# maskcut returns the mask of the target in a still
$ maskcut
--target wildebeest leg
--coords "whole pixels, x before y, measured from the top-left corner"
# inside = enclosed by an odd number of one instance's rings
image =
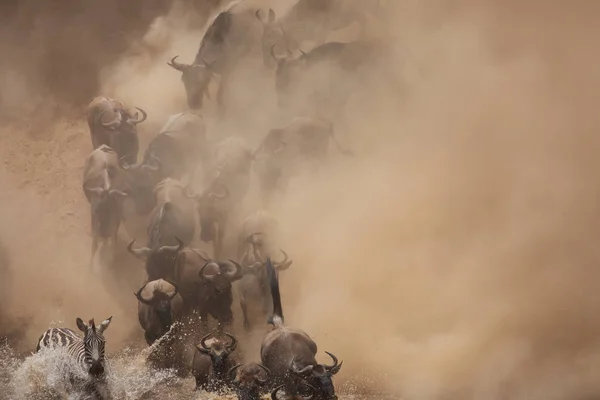
[[[243,319],[243,326],[246,332],[250,332],[251,328],[251,324],[248,317],[248,312],[247,308],[248,306],[247,301],[243,296],[240,300],[240,306],[242,311]]]

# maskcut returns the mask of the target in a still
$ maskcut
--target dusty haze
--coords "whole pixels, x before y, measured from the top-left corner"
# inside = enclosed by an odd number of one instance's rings
[[[347,106],[345,117],[336,121],[338,137],[358,154],[355,159],[340,158],[332,148],[330,166],[318,176],[298,180],[273,209],[284,231],[284,243],[295,264],[280,277],[287,324],[303,328],[319,342],[320,360],[327,349],[345,361],[338,380],[419,399],[585,399],[600,395],[599,246],[600,231],[599,126],[600,83],[598,46],[600,4],[579,1],[554,5],[542,0],[428,2],[386,1],[385,19],[368,33],[386,42],[390,57],[370,75],[355,77],[361,83]],[[58,9],[33,7],[31,1],[3,3],[0,13],[6,15],[1,31],[0,94],[0,185],[0,240],[10,259],[2,269],[0,331],[26,352],[33,351],[35,340],[52,322],[73,326],[75,317],[102,319],[115,315],[107,337],[112,351],[133,338],[141,338],[131,289],[140,265],[130,258],[117,273],[135,277],[110,291],[87,270],[89,247],[89,210],[81,189],[82,165],[92,146],[83,112],[90,99],[99,93],[117,97],[148,110],[150,120],[139,127],[142,143],[146,143],[170,114],[185,108],[185,94],[177,73],[164,64],[172,55],[190,63],[196,52],[208,12],[217,1],[193,8],[190,2],[95,1],[76,10],[65,0]],[[280,124],[271,87],[245,80],[242,91],[257,96],[258,110],[216,126],[212,103],[204,112],[214,135],[241,135],[254,145],[269,127]]]

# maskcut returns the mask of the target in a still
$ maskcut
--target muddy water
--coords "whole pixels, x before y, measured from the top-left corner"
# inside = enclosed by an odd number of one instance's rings
[[[69,376],[84,377],[85,374],[62,349],[43,350],[39,353],[28,355],[17,355],[6,342],[0,348],[0,400],[83,400],[88,398],[65,377]],[[148,400],[152,399],[173,400],[237,399],[236,395],[229,393],[215,394],[195,391],[193,377],[179,378],[172,370],[157,370],[146,366],[146,357],[151,349],[125,348],[107,358],[107,379],[105,384],[100,386],[100,390],[107,390],[115,400]],[[368,395],[360,392],[353,383],[347,382],[343,385],[338,385],[338,393],[340,400],[395,399],[400,398],[388,395]],[[270,399],[270,395],[265,395],[264,399]]]

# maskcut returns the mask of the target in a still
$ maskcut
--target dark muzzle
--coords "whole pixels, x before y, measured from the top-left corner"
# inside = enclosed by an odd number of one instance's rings
[[[89,372],[92,376],[96,377],[100,376],[105,373],[103,372],[105,371],[103,363],[100,361],[94,361],[91,366]]]

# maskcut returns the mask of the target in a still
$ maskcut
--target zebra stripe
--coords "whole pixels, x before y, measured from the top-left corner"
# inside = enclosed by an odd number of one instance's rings
[[[77,320],[78,326],[84,333],[83,337],[72,330],[67,328],[50,328],[40,337],[35,351],[38,352],[43,348],[48,348],[65,347],[68,354],[72,357],[88,372],[95,375],[100,375],[104,373],[105,350],[105,340],[103,336],[103,331],[109,326],[111,317],[97,327],[91,319],[89,325],[79,319]]]

